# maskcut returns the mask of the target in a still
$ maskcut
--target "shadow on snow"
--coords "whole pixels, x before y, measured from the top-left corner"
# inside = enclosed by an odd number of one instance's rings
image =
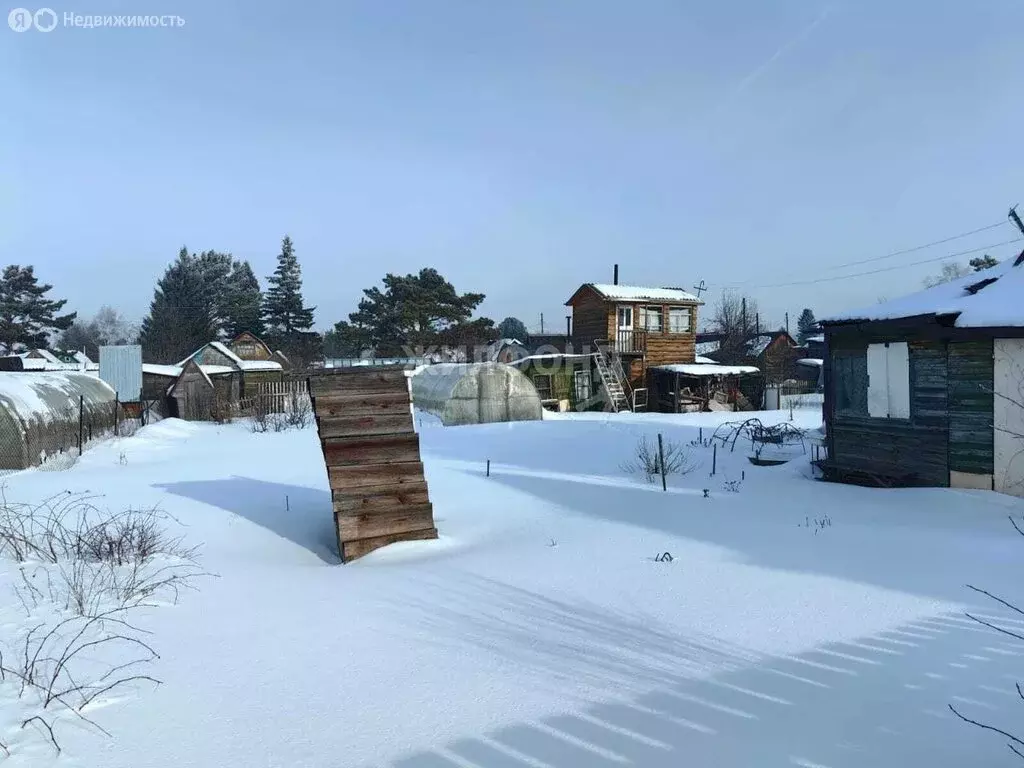
[[[235,476],[223,479],[167,483],[155,486],[170,493],[219,508],[238,515],[308,550],[327,564],[338,564],[339,559],[329,491],[301,486],[270,482],[244,477]]]

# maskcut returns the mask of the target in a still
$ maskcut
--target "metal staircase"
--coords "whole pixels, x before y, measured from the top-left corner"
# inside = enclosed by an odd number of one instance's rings
[[[597,369],[613,412],[627,411],[631,410],[630,404],[631,396],[628,383],[618,357],[611,354],[606,341],[603,345],[600,340],[595,340],[594,344]]]

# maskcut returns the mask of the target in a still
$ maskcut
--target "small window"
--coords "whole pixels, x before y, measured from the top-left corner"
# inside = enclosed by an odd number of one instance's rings
[[[536,389],[541,400],[547,400],[552,398],[552,379],[551,375],[533,375],[533,382]]]
[[[658,333],[663,333],[663,316],[662,307],[658,306],[652,306],[641,308],[641,320],[643,329],[649,332]]]
[[[575,396],[576,404],[585,403],[591,398],[591,376],[589,370],[578,370],[574,372]]]
[[[867,362],[865,354],[834,354],[832,360],[832,369],[830,373],[833,383],[833,389],[835,396],[835,408],[838,415],[853,416],[867,416]]]
[[[689,333],[691,329],[690,319],[691,315],[689,308],[671,308],[669,311],[669,332],[674,334],[679,333]]]

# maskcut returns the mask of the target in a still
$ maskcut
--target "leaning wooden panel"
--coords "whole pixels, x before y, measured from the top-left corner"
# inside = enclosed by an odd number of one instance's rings
[[[419,437],[414,431],[406,371],[400,367],[378,368],[363,367],[319,372],[309,378],[309,388],[331,489],[339,551],[343,562],[348,562],[386,545],[402,541],[433,539],[437,534],[420,452]]]

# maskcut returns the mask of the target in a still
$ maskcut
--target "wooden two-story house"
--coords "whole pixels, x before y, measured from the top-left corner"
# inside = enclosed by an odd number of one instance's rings
[[[569,298],[565,305],[572,308],[571,331],[573,345],[577,350],[597,353],[598,370],[606,366],[622,380],[625,400],[631,404],[631,391],[645,389],[648,369],[655,366],[694,362],[698,307],[704,303],[696,296],[679,288],[658,288],[613,284],[585,283]],[[614,399],[618,393],[613,391],[608,393]],[[602,372],[602,379],[607,378],[607,372]]]

